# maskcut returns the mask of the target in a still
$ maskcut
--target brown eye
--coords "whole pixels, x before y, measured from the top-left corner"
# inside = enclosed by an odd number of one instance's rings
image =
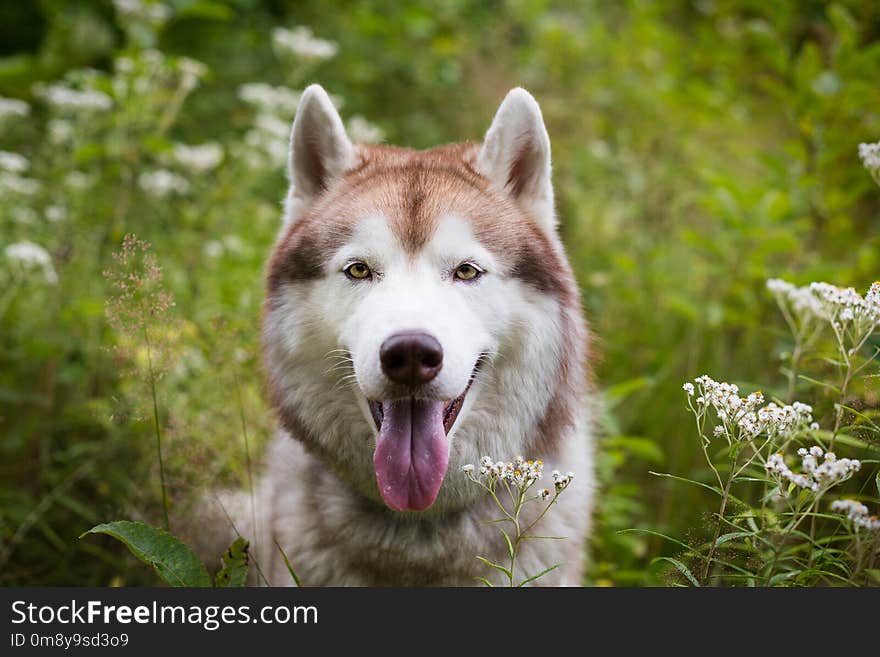
[[[361,262],[354,262],[346,267],[343,271],[348,278],[356,280],[363,280],[371,278],[372,272],[370,268],[365,264]]]
[[[474,265],[470,263],[463,263],[457,267],[454,273],[454,278],[458,280],[469,281],[477,279],[483,272]]]

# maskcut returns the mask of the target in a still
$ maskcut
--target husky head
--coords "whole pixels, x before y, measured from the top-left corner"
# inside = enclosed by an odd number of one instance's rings
[[[291,180],[283,224],[268,267],[263,326],[264,359],[274,402],[284,427],[336,472],[345,484],[399,512],[461,508],[477,494],[477,486],[468,485],[458,467],[483,455],[551,457],[561,436],[575,427],[581,394],[584,333],[576,287],[557,236],[550,173],[550,144],[538,105],[525,89],[513,89],[502,102],[482,145],[456,144],[419,152],[389,146],[353,146],[326,92],[315,84],[304,91],[292,129],[289,172]]]

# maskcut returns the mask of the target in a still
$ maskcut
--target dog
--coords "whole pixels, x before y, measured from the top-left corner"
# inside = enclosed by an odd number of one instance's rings
[[[481,144],[460,143],[419,151],[385,145],[353,145],[325,89],[313,84],[304,91],[293,123],[289,159],[290,189],[285,201],[282,226],[268,260],[262,324],[263,362],[281,431],[269,448],[252,507],[246,494],[221,497],[224,514],[253,545],[259,583],[293,584],[285,556],[304,585],[361,586],[468,586],[481,577],[498,586],[508,578],[475,557],[509,564],[506,543],[495,520],[501,514],[487,493],[461,470],[487,456],[506,461],[518,454],[544,461],[546,470],[574,471],[573,481],[532,532],[564,540],[523,540],[515,565],[517,582],[561,563],[533,585],[581,585],[594,488],[592,422],[595,412],[587,361],[589,337],[577,286],[557,231],[549,139],[538,103],[524,88],[511,89],[501,104]],[[527,504],[522,517],[529,522],[543,505]]]

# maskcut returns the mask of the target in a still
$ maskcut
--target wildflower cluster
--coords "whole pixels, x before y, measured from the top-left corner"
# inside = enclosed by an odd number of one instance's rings
[[[810,290],[821,302],[826,317],[840,325],[845,325],[851,323],[858,325],[869,325],[873,326],[880,322],[880,281],[872,284],[865,297],[860,296],[853,288],[842,288],[822,282],[817,282],[810,285]]]
[[[114,104],[111,97],[105,93],[96,89],[87,89],[79,90],[66,83],[56,83],[47,85],[37,84],[34,89],[36,95],[56,110],[60,112],[92,112],[109,110]]]
[[[811,320],[819,319],[830,322],[838,328],[843,328],[853,325],[860,330],[872,330],[880,321],[880,282],[873,283],[864,297],[851,287],[843,288],[823,282],[814,282],[807,286],[797,286],[780,279],[769,279],[766,286],[777,298],[787,317],[789,312],[801,325],[809,324]]]
[[[244,140],[247,148],[240,156],[250,167],[278,169],[287,162],[290,123],[300,102],[301,91],[282,85],[276,86],[260,82],[249,82],[238,87],[238,97],[256,111],[251,129],[246,132]],[[338,45],[333,42],[315,37],[309,28],[301,26],[290,30],[281,27],[273,31],[273,45],[279,58],[295,58],[300,65],[334,58],[338,52]],[[346,128],[349,136],[354,143],[376,143],[382,141],[385,133],[362,116],[354,115],[347,121]],[[294,86],[305,80],[304,72],[308,70],[299,67],[300,74],[294,77]],[[331,94],[331,100],[338,109],[343,105],[343,99]]]
[[[339,46],[335,42],[315,37],[311,29],[305,26],[299,26],[293,29],[277,28],[272,32],[272,40],[273,46],[279,55],[289,55],[298,59],[311,60],[324,60],[333,58],[338,52]]]
[[[858,147],[858,154],[864,166],[871,174],[874,179],[880,184],[880,142],[875,143],[861,143]]]
[[[574,477],[574,473],[561,474],[558,470],[552,470],[553,490],[542,488],[533,495],[528,495],[528,491],[543,477],[544,462],[540,460],[527,460],[518,455],[509,461],[496,460],[489,456],[482,456],[477,468],[472,464],[463,465],[461,469],[467,478],[485,490],[490,496],[504,516],[491,522],[509,522],[514,530],[510,533],[501,528],[507,548],[508,565],[502,565],[483,557],[476,557],[483,563],[504,574],[510,586],[520,586],[531,582],[558,567],[558,565],[515,584],[515,569],[519,546],[523,540],[541,538],[530,535],[531,530],[540,521],[564,490],[568,488]],[[521,515],[525,504],[536,501],[546,502],[543,509],[534,513],[528,524]],[[489,586],[493,585],[488,579],[480,577],[478,580]],[[499,488],[510,494],[499,498]]]
[[[804,323],[813,318],[825,318],[825,308],[809,286],[798,286],[779,278],[767,279],[766,285],[768,289],[777,299],[781,305],[786,305],[791,309],[794,316]]]
[[[526,490],[543,477],[543,461],[524,460],[522,456],[517,455],[512,461],[505,462],[501,461],[494,461],[489,455],[481,458],[479,472],[480,476],[485,478],[488,485],[493,486],[500,481],[504,481],[522,490]],[[473,465],[466,465],[462,468],[465,473],[473,473]]]
[[[838,459],[834,452],[827,452],[817,445],[808,449],[800,448],[797,453],[802,458],[802,473],[792,472],[785,462],[782,453],[775,453],[768,458],[765,464],[766,471],[780,483],[780,489],[783,480],[787,480],[799,488],[806,489],[816,493],[821,493],[833,486],[848,479],[861,468],[861,462],[855,459],[843,458]]]
[[[0,121],[13,117],[27,117],[30,113],[30,105],[24,101],[4,97],[0,97]]]
[[[147,194],[156,198],[161,199],[173,194],[186,194],[190,189],[190,184],[188,180],[182,176],[166,169],[159,169],[155,170],[142,172],[138,178],[139,187]]]
[[[173,146],[173,157],[176,162],[187,170],[196,173],[203,173],[214,169],[219,166],[224,157],[224,150],[222,146],[214,141],[198,145],[190,145],[178,143]]]
[[[784,437],[807,428],[818,429],[818,425],[813,422],[811,406],[798,402],[781,406],[773,402],[766,404],[763,394],[759,391],[753,392],[744,397],[740,395],[739,388],[734,384],[716,381],[704,374],[691,382],[684,383],[683,389],[688,396],[688,404],[701,426],[709,408],[713,409],[720,423],[713,428],[713,437],[724,437],[729,443],[755,438],[763,434],[769,438]]]
[[[867,506],[854,500],[845,499],[832,502],[831,507],[832,510],[846,515],[848,519],[856,528],[871,531],[880,531],[880,518],[876,515],[870,515]]]
[[[58,281],[58,277],[53,265],[51,257],[47,250],[43,247],[29,241],[23,241],[6,246],[4,251],[6,258],[10,261],[16,263],[26,270],[33,269],[37,269],[41,270],[45,281],[51,285],[55,285]]]

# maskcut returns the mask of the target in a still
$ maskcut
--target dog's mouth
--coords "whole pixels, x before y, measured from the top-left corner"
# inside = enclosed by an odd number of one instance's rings
[[[433,403],[443,403],[443,423],[444,433],[448,435],[456,420],[460,412],[467,394],[473,382],[472,376],[463,393],[459,397],[447,402],[431,402]],[[368,400],[370,411],[377,428],[381,433],[383,421],[385,414],[385,407],[396,402],[383,402]],[[409,398],[410,401],[416,401],[413,398]]]
[[[463,393],[451,401],[420,399],[411,397],[390,401],[369,401],[370,410],[379,432],[373,462],[380,494],[388,507],[398,511],[423,511],[434,503],[445,476],[448,465],[448,452],[447,435],[455,424],[474,379],[472,375]]]

